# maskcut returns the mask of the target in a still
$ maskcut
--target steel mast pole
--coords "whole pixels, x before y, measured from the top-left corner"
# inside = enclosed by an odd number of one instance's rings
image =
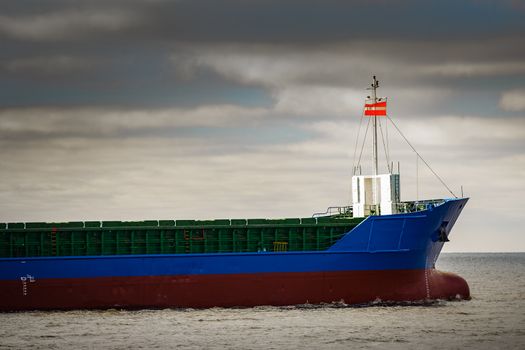
[[[378,160],[377,139],[377,117],[378,116],[374,115],[373,124],[374,131],[373,136],[373,145],[374,167],[374,175],[378,175]],[[375,74],[373,77],[372,90],[372,94],[373,102],[374,106],[377,102],[377,99],[376,90],[379,86],[379,82],[377,80]],[[375,106],[374,109],[376,108]]]
[[[378,161],[377,138],[377,115],[374,114],[373,118],[373,126],[374,130],[373,135],[373,147],[374,169],[374,174],[375,176],[373,180],[373,198],[375,209],[375,215],[380,215],[380,207],[378,201],[379,201],[378,190],[378,177],[377,179],[378,171]],[[372,95],[374,107],[372,107],[376,110],[375,104],[377,103],[377,98],[376,89],[378,88],[379,84],[377,80],[375,75],[373,76],[372,91]]]

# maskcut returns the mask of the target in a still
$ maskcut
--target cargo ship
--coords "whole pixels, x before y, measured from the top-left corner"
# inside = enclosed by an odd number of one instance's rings
[[[379,174],[377,142],[379,118],[386,117],[386,102],[375,95],[379,85],[375,77],[371,85],[372,95],[364,106],[363,115],[373,123],[374,147],[374,175],[361,175],[360,166],[355,167],[352,179],[352,206],[330,207],[325,213],[302,218],[197,220],[156,220],[132,222],[108,221],[86,221],[59,223],[0,223],[0,311],[94,309],[109,309],[243,307],[262,305],[289,305],[331,303],[364,304],[375,301],[404,302],[440,299],[469,299],[469,287],[464,279],[454,274],[436,270],[435,265],[441,250],[468,199],[454,197],[435,200],[401,201],[399,167],[397,173],[389,165],[387,173]]]

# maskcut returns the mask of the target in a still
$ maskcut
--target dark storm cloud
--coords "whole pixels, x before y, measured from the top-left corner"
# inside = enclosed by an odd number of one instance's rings
[[[120,38],[130,39],[129,34],[134,34],[136,39],[189,41],[302,42],[314,43],[359,38],[441,38],[445,37],[466,38],[507,35],[523,29],[523,7],[517,6],[520,1],[429,1],[403,0],[391,1],[379,0],[339,1],[335,0],[323,1],[254,1],[227,0],[223,1],[201,1],[25,1],[3,4],[3,17],[2,25],[4,35],[32,39],[46,39],[46,29],[49,35],[48,39],[65,39],[90,34],[85,32],[57,32],[61,28],[122,30]],[[17,22],[28,20],[25,27],[17,26]],[[78,23],[69,22],[70,17],[76,19]],[[40,29],[43,33],[37,33],[35,29]],[[113,15],[114,21],[108,20]]]
[[[360,88],[372,71],[388,79],[392,87],[413,86],[431,86],[446,89],[475,89],[480,86],[491,86],[499,91],[504,87],[517,89],[525,70],[525,58],[523,8],[518,1],[418,1],[412,0],[372,1],[121,1],[35,1],[5,2],[0,5],[0,39],[3,43],[0,53],[0,107],[32,105],[59,106],[190,106],[202,103],[230,103],[246,105],[267,105],[275,94],[275,87],[291,85],[315,85]],[[254,63],[262,64],[271,78],[279,64],[290,69],[274,79],[273,84],[247,70]],[[239,64],[235,69],[225,66],[224,57]]]

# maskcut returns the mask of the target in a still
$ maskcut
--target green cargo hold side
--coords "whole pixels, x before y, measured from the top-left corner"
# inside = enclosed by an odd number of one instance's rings
[[[171,254],[216,253],[270,251],[314,251],[325,250],[364,219],[324,217],[320,218],[255,219],[209,220],[202,221],[194,220],[157,220],[133,222],[106,221],[102,222],[38,223],[18,223],[0,224],[0,257],[80,256],[151,254]]]

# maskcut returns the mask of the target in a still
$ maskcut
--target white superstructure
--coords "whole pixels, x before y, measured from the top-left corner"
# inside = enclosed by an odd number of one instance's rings
[[[352,177],[353,217],[363,217],[371,215],[388,215],[397,213],[398,205],[400,201],[400,187],[399,174],[381,174],[377,175],[358,175]]]

